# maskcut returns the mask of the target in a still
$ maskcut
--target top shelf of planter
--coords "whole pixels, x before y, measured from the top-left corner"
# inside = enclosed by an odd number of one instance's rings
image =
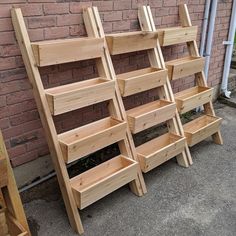
[[[115,55],[120,54],[132,52],[144,50],[155,48],[157,44],[157,40],[158,34],[157,32],[150,32],[138,31],[136,32],[127,32],[123,33],[111,34],[106,35],[106,39],[108,47],[109,50],[111,55]]]
[[[167,46],[177,44],[184,43],[196,40],[198,27],[196,26],[191,26],[189,27],[177,27],[165,28],[157,30],[158,34],[158,38],[161,46]]]
[[[41,67],[44,66],[67,63],[77,61],[92,59],[101,57],[103,52],[104,44],[104,38],[77,38],[75,39],[68,39],[52,40],[37,42],[31,44],[37,65]]]

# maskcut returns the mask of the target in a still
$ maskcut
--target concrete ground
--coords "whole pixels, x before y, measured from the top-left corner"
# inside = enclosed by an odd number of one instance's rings
[[[149,173],[145,174],[145,180],[147,185],[148,193],[142,197],[137,197],[130,192],[127,186],[121,188],[108,196],[86,208],[80,212],[85,231],[85,236],[142,236],[140,235],[151,236],[157,235],[164,236],[197,236],[201,235],[212,236],[236,236],[236,109],[220,104],[216,104],[216,113],[224,119],[222,127],[222,133],[224,141],[224,146],[215,145],[210,138],[191,148],[192,155],[194,164],[189,168],[183,168],[177,165],[174,159],[167,162]],[[54,178],[23,194],[24,205],[33,235],[44,236],[61,236],[76,235],[70,227],[58,187],[56,179]]]

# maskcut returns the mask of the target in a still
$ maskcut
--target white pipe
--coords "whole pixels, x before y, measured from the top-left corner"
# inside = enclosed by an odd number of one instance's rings
[[[207,29],[209,17],[210,8],[211,0],[206,0],[205,7],[204,15],[204,19],[203,24],[201,37],[200,50],[200,55],[203,56],[204,56],[204,53],[206,41]]]
[[[223,43],[227,45],[226,53],[225,58],[223,75],[221,87],[221,91],[222,91],[225,97],[230,98],[231,91],[228,91],[228,79],[230,70],[230,66],[232,57],[233,50],[234,38],[236,27],[236,1],[233,1],[233,5],[232,10],[231,19],[228,37],[228,41]]]
[[[212,46],[214,31],[215,21],[217,10],[218,0],[212,0],[211,9],[209,24],[208,31],[207,40],[205,56],[206,56],[205,61],[205,67],[204,71],[206,76],[206,80],[208,79],[208,75],[210,60]]]

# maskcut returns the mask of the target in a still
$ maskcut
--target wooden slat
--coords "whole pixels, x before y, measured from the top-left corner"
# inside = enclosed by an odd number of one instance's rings
[[[120,121],[110,117],[108,117],[89,124],[75,129],[59,135],[58,136],[65,162],[69,163],[82,157],[90,153],[92,153],[109,145],[124,139],[126,131],[127,126],[126,122]]]
[[[135,134],[141,131],[168,120],[172,119],[175,115],[176,107],[175,103],[163,100],[159,100],[153,102],[142,105],[143,106],[136,107],[127,111],[128,122],[131,132]]]
[[[8,182],[7,175],[8,177],[7,172],[7,162],[5,157],[3,155],[2,157],[0,152],[0,189],[1,188],[7,185]]]
[[[112,99],[114,96],[115,86],[114,81],[98,78],[94,78],[96,79],[92,79],[56,87],[45,90],[46,95],[50,110],[53,115],[57,115],[94,104],[104,101]]]
[[[167,70],[168,68],[169,79],[173,80],[185,77],[186,76],[192,75],[196,73],[201,72],[204,68],[205,59],[202,57],[196,57],[190,56],[188,57],[180,58],[178,59],[166,62]]]
[[[196,86],[185,90],[184,90],[175,94],[175,98],[177,106],[177,108],[180,114],[182,114],[200,106],[209,102],[212,100],[213,91],[214,89],[213,88]]]
[[[161,136],[143,144],[137,147],[137,151],[142,171],[145,173],[160,165],[170,159],[177,155],[183,151],[185,146],[185,138],[172,133],[168,133]]]
[[[123,156],[119,156],[105,162],[104,163],[89,170],[71,179],[71,184],[78,207],[78,208],[82,209],[103,197],[114,191],[124,185],[128,183],[136,178],[137,174],[138,163],[135,161],[127,158]]]
[[[184,125],[184,129],[185,135],[187,139],[188,144],[190,147],[198,143],[203,140],[212,135],[218,131],[221,123],[222,122],[222,118],[212,116],[208,115],[204,115]]]
[[[158,34],[158,38],[161,46],[167,46],[176,44],[185,43],[191,41],[196,40],[197,36],[197,32],[198,28],[197,26],[191,26],[189,27],[174,27],[170,28],[160,29],[157,30]]]
[[[31,44],[36,62],[38,66],[46,66],[65,63],[77,61],[97,58],[101,56],[103,52],[104,42],[104,38],[79,38],[75,39],[52,40],[48,41],[36,42]]]
[[[150,49],[155,47],[157,42],[158,33],[156,32],[147,32],[139,31],[137,32],[132,32],[122,33],[112,34],[106,35],[106,39],[109,50],[111,55],[121,54],[126,53],[144,50]]]
[[[167,77],[167,70],[160,69],[154,68],[144,68],[146,69],[142,69],[126,73],[120,74],[117,75],[117,79],[120,91],[122,96],[124,97],[137,93],[145,91],[150,89],[155,88],[162,86],[166,83]]]

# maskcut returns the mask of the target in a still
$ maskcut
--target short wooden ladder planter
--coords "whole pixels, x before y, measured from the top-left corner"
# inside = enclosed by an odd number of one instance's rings
[[[193,109],[203,105],[204,109],[204,115],[184,125],[184,133],[189,146],[192,146],[196,144],[210,136],[211,136],[216,144],[223,144],[220,129],[221,118],[215,116],[215,112],[212,103],[213,88],[208,88],[203,70],[204,66],[204,58],[200,57],[196,43],[197,31],[197,26],[192,26],[186,3],[179,6],[181,26],[156,30],[153,19],[150,7],[148,6],[144,6],[139,9],[139,17],[141,26],[146,30],[158,33],[159,44],[157,48],[158,53],[161,57],[162,68],[167,68],[168,70],[169,80],[176,80],[191,75],[195,75],[196,86],[183,91],[179,92],[174,95],[178,110],[181,115]],[[186,43],[188,47],[189,56],[166,62],[164,60],[160,46],[167,46],[181,43]]]
[[[192,164],[192,160],[180,121],[173,95],[171,87],[166,85],[169,84],[167,70],[160,67],[158,63],[158,58],[154,58],[150,61],[151,67],[137,70],[121,74],[116,74],[112,62],[110,55],[115,55],[146,50],[151,53],[156,47],[158,33],[149,30],[105,35],[103,29],[97,8],[93,7],[84,10],[85,25],[88,33],[98,38],[106,37],[105,49],[110,72],[117,83],[122,97],[126,97],[135,94],[155,88],[158,88],[158,95],[160,99],[125,111],[124,105],[122,109],[125,114],[128,125],[132,135],[164,122],[167,123],[169,131],[166,135],[150,141],[136,148],[136,150],[142,171],[146,172],[154,168],[173,157],[177,156],[178,163],[182,166],[187,167]]]
[[[15,180],[13,172],[7,152],[1,131],[0,132],[0,236],[29,236],[31,235],[27,221],[22,204]]]
[[[27,31],[22,14],[20,9],[12,9],[12,17],[17,39],[19,44],[30,82],[33,86],[34,95],[43,125],[61,190],[66,207],[70,222],[75,231],[81,234],[84,232],[78,209],[84,208],[124,185],[129,183],[132,191],[137,195],[141,196],[146,192],[146,188],[138,161],[133,142],[125,119],[122,111],[119,99],[118,86],[113,79],[109,71],[109,66],[106,59],[106,54],[104,50],[105,40],[104,38],[92,36],[85,38],[81,38],[54,40],[31,43]],[[95,59],[97,65],[99,77],[85,81],[68,84],[48,89],[44,89],[41,77],[39,71],[39,67],[78,61],[84,60]],[[53,116],[66,113],[80,108],[99,103],[104,101],[109,101],[109,117],[102,119],[60,134],[56,132]],[[66,164],[71,163],[94,152],[115,143],[119,143],[120,155],[85,172],[72,178],[69,178]]]

